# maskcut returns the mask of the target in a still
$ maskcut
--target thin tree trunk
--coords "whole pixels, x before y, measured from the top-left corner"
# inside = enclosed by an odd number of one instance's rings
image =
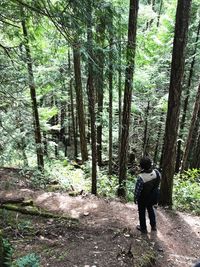
[[[118,132],[118,143],[120,144],[121,139],[122,123],[122,57],[122,45],[121,47],[122,37],[121,20],[121,14],[119,14],[119,22],[118,29],[119,34],[118,39],[118,60],[119,64],[118,69],[118,113],[119,111],[118,118],[119,123]],[[117,168],[116,167],[117,171],[119,168],[118,166],[120,154],[120,146],[118,146],[118,151]]]
[[[160,4],[159,11],[157,19],[157,27],[159,27],[160,23],[160,18],[162,10],[163,4],[163,0],[160,0]]]
[[[154,156],[153,160],[156,165],[158,161],[158,151],[160,150],[158,150],[160,143],[160,141],[162,130],[163,116],[163,112],[160,117],[160,121],[159,122],[157,135],[156,144],[154,155]]]
[[[110,48],[109,53],[109,175],[112,175],[112,171],[113,151],[113,134],[112,136],[113,128],[113,88],[113,16],[112,11],[111,9],[109,13],[110,15],[109,36],[109,44]]]
[[[155,13],[155,2],[157,1],[153,0],[151,1],[152,9]]]
[[[83,94],[82,89],[81,74],[80,55],[80,49],[78,43],[73,49],[74,64],[75,82],[76,96],[76,100],[77,112],[79,129],[80,137],[80,144],[82,159],[83,162],[87,160],[88,158],[87,144],[86,140],[85,125],[85,116],[83,104]]]
[[[16,117],[17,123],[17,127],[18,125],[21,135],[21,140],[19,142],[19,146],[22,152],[23,164],[24,166],[28,167],[28,159],[26,153],[26,149],[27,145],[26,144],[26,140],[23,134],[24,132],[24,127],[23,122],[21,118],[22,116],[21,117],[21,113],[19,110],[18,116]]]
[[[133,81],[134,66],[135,62],[136,39],[137,17],[139,0],[130,0],[129,16],[128,33],[127,56],[127,65],[125,73],[125,80],[124,103],[123,109],[122,126],[122,132],[120,145],[120,149],[119,172],[119,181],[118,196],[125,197],[126,193],[126,186],[127,164],[127,156],[129,148],[129,130],[131,110],[132,91]]]
[[[191,164],[191,166],[189,167],[194,168],[200,169],[200,131],[198,134],[196,145],[194,153],[193,151],[193,156]]]
[[[119,143],[121,138],[122,122],[122,99],[121,101],[122,97],[122,73],[121,58],[122,54],[121,49],[121,37],[120,35],[119,42],[119,61],[118,78],[118,101],[119,117],[119,130],[118,137]]]
[[[98,112],[97,116],[98,116],[97,137],[97,157],[98,165],[102,167],[102,121],[103,101],[103,97],[104,77],[104,65],[105,57],[103,49],[105,41],[105,14],[103,13],[100,17],[100,21],[98,25],[97,26],[97,45],[101,48],[97,50],[96,55],[96,59],[97,63],[95,79],[96,83],[97,98],[98,104]]]
[[[148,129],[148,122],[149,112],[150,106],[150,102],[149,100],[147,106],[146,110],[145,123],[144,133],[143,144],[143,156],[146,156],[147,150],[147,145],[148,135],[147,137]]]
[[[191,144],[192,140],[192,137],[195,125],[197,118],[198,113],[200,108],[200,82],[198,88],[198,89],[195,102],[194,107],[193,113],[190,126],[188,135],[186,143],[185,151],[184,152],[182,164],[181,171],[187,170],[188,166],[188,157]]]
[[[196,60],[196,54],[199,37],[200,29],[200,21],[199,23],[197,33],[196,41],[195,42],[195,46],[193,54],[193,58],[191,63],[189,75],[187,86],[186,96],[184,102],[183,109],[183,113],[180,125],[179,133],[179,138],[177,146],[177,150],[176,165],[175,170],[177,174],[179,171],[182,157],[181,148],[183,136],[183,132],[185,125],[186,118],[188,107],[190,92],[191,83],[193,75],[195,62]]]
[[[88,0],[88,5],[87,26],[87,31],[88,51],[88,57],[89,55],[88,62],[88,81],[87,85],[89,108],[90,117],[91,125],[91,136],[92,156],[92,188],[91,192],[96,195],[97,191],[97,167],[96,169],[97,157],[96,136],[96,127],[95,122],[96,124],[95,105],[95,91],[93,77],[94,73],[93,64],[93,43],[92,22],[92,1]]]
[[[171,71],[170,84],[169,91],[168,108],[166,124],[165,133],[165,138],[163,152],[163,159],[162,163],[163,173],[161,184],[160,204],[164,206],[172,206],[172,201],[173,179],[175,168],[176,147],[178,127],[180,107],[180,101],[182,88],[181,84],[184,71],[185,51],[187,36],[189,20],[189,15],[191,0],[178,0],[176,15],[175,33],[174,38]]]
[[[77,142],[76,127],[75,116],[74,111],[74,107],[73,92],[73,88],[72,84],[73,80],[71,78],[70,81],[70,94],[71,104],[71,108],[72,124],[73,133],[74,149],[74,157],[76,161],[78,156]]]
[[[48,151],[47,138],[47,134],[44,130],[43,133],[43,139],[44,151],[44,155],[48,156]]]
[[[24,45],[26,53],[26,60],[28,72],[28,76],[30,92],[32,104],[33,118],[34,129],[35,135],[36,150],[37,158],[37,163],[39,171],[44,169],[44,165],[43,154],[42,145],[41,134],[39,117],[37,104],[36,93],[36,88],[34,80],[33,70],[32,59],[29,44],[29,40],[25,17],[26,19],[23,9],[21,6],[22,27],[24,39]]]
[[[61,127],[59,135],[59,140],[65,145],[66,141],[65,143],[65,137],[66,129],[65,125],[66,119],[66,107],[67,105],[66,100],[60,100],[60,121]],[[63,70],[61,67],[60,71],[60,75],[61,91],[62,95],[63,95],[66,89],[65,86],[63,74]]]
[[[187,166],[188,164],[188,168],[192,169],[193,168],[196,168],[196,166],[194,167],[193,164],[195,162],[195,158],[198,158],[198,153],[197,155],[198,147],[198,141],[200,130],[199,132],[200,120],[200,109],[199,109],[196,121],[195,122],[194,130],[193,131],[192,138],[188,154],[188,158],[186,164]]]

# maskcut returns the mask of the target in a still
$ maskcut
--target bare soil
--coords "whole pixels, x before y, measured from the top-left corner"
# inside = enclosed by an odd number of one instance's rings
[[[158,207],[156,211],[158,228],[157,232],[151,232],[149,226],[147,235],[142,234],[135,229],[138,222],[137,206],[132,203],[124,203],[118,199],[112,200],[104,199],[88,194],[74,197],[70,197],[67,193],[53,192],[46,192],[43,190],[33,190],[30,186],[29,181],[29,177],[22,176],[18,170],[10,168],[2,168],[0,171],[0,187],[1,185],[0,197],[19,197],[23,196],[27,199],[33,199],[34,204],[38,207],[43,208],[60,215],[59,219],[47,219],[37,216],[29,216],[14,212],[2,211],[1,216],[0,227],[3,228],[4,233],[11,242],[15,250],[14,258],[16,258],[33,252],[40,256],[41,263],[41,267],[49,266],[56,267],[116,267],[120,266],[127,267],[146,267],[150,266],[165,267],[186,267],[193,266],[200,258],[200,217],[184,213],[166,210]],[[63,219],[62,214],[65,214],[78,219],[77,223]]]

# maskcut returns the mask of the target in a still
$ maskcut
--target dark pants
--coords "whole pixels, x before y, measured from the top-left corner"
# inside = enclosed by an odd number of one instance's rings
[[[155,227],[156,225],[156,219],[154,210],[153,206],[149,204],[145,204],[142,202],[138,201],[138,209],[139,215],[140,227],[142,230],[146,230],[147,229],[146,222],[146,209],[147,209],[150,222],[151,227]]]

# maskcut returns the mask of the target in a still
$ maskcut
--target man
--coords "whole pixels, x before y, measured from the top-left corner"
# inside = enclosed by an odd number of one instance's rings
[[[138,206],[139,218],[140,225],[137,226],[137,229],[141,231],[143,233],[147,233],[146,218],[146,209],[148,212],[149,218],[152,232],[157,230],[156,225],[156,218],[153,205],[157,204],[158,199],[158,195],[160,180],[161,176],[158,170],[153,170],[152,167],[152,163],[150,159],[151,158],[145,157],[140,160],[140,166],[142,170],[138,177],[135,188],[134,198],[134,202],[139,205]]]

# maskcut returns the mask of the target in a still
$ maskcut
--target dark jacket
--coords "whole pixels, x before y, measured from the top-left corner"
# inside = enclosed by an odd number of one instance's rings
[[[135,188],[134,199],[135,203],[140,202],[146,205],[150,204],[155,205],[158,199],[158,189],[160,182],[161,175],[160,174],[157,170],[150,170],[148,171],[144,171],[139,174],[136,184]]]

